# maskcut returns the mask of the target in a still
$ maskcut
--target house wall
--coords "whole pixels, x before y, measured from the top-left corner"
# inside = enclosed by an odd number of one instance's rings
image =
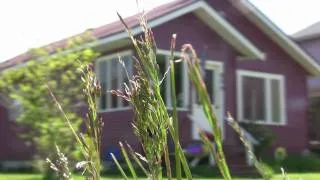
[[[223,54],[218,52],[224,51],[225,47],[225,43],[217,36],[213,34],[211,30],[206,26],[201,23],[194,15],[188,14],[183,17],[173,20],[153,29],[155,40],[159,49],[169,50],[172,33],[177,33],[178,36],[177,41],[177,48],[181,48],[182,45],[186,43],[191,43],[198,52],[202,52],[206,44],[210,50],[208,53],[208,58],[218,60],[224,59]],[[133,136],[131,123],[132,117],[132,111],[129,110],[124,112],[123,111],[102,113],[103,118],[106,124],[104,130],[103,143],[104,149],[113,144],[117,144],[118,140],[130,142],[128,143],[139,148],[137,139]],[[180,135],[182,144],[186,145],[190,142],[192,138],[191,131],[191,123],[188,117],[189,111],[180,111],[178,115],[180,120]],[[207,37],[200,34],[197,32],[202,32],[205,34],[211,34],[211,39],[208,41]],[[189,27],[197,27],[196,29]],[[178,52],[181,49],[177,49]]]
[[[318,37],[316,38],[304,40],[298,42],[304,49],[320,63],[320,37]],[[320,97],[320,78],[318,77],[312,77],[308,78],[309,97],[311,98],[314,97]]]
[[[199,20],[196,16],[189,14],[177,19],[173,20],[158,27],[153,30],[156,37],[157,43],[159,48],[166,49],[169,45],[171,34],[178,33],[177,46],[178,48],[185,43],[191,43],[197,51],[200,57],[205,45],[208,46],[209,51],[206,58],[224,62],[225,71],[224,78],[225,100],[225,111],[229,111],[236,117],[237,113],[235,108],[237,104],[236,95],[236,69],[243,69],[248,70],[281,74],[285,76],[286,95],[285,100],[287,119],[287,125],[283,126],[269,125],[264,125],[269,128],[277,135],[272,148],[276,147],[280,145],[286,147],[289,152],[300,152],[307,148],[307,103],[306,78],[307,72],[298,64],[275,43],[264,34],[253,24],[247,20],[244,16],[225,1],[212,1],[211,4],[216,9],[222,12],[229,21],[243,34],[267,54],[266,61],[238,60],[236,58],[238,54],[216,34]],[[238,143],[237,138],[227,124],[226,127],[226,144]],[[162,38],[157,37],[160,33]]]
[[[107,156],[107,150],[109,147],[118,146],[119,141],[126,142],[132,146],[137,152],[142,152],[142,148],[139,142],[137,137],[134,135],[132,126],[133,120],[133,114],[132,110],[125,110],[123,111],[117,111],[105,113],[100,113],[101,117],[103,118],[104,124],[102,140],[102,153],[104,157]],[[191,132],[190,134],[191,127],[188,118],[188,113],[185,111],[180,111],[178,114],[180,120],[179,127],[181,129],[180,133],[181,141],[182,145],[186,145],[191,139]],[[169,145],[171,150],[174,147]]]
[[[306,51],[318,61],[319,64],[320,62],[320,50],[319,52],[320,44],[320,37],[315,38],[311,39],[310,39],[299,41],[298,42]]]
[[[32,156],[32,148],[25,145],[25,144],[17,135],[22,129],[17,126],[16,125],[14,121],[10,121],[8,117],[8,113],[6,109],[2,106],[0,104],[0,162],[9,160],[13,161],[30,160]]]
[[[309,107],[309,140],[312,141],[320,141],[320,122],[319,124],[320,116],[320,103],[319,105],[320,97],[320,78],[318,77],[312,77],[308,78],[308,85]],[[315,37],[317,38],[308,39],[300,41],[299,42],[300,45],[312,56],[320,63],[320,37]],[[320,145],[309,144],[310,149],[320,149]]]
[[[242,69],[265,72],[281,74],[285,76],[285,103],[287,119],[287,125],[281,126],[268,125],[269,128],[275,133],[276,137],[273,147],[282,146],[286,147],[289,152],[301,152],[307,148],[307,81],[306,76],[309,74],[298,64],[274,42],[263,33],[259,28],[244,17],[243,14],[236,9],[231,2],[235,2],[237,1],[214,0],[208,0],[208,3],[213,6],[217,10],[223,12],[226,19],[260,49],[266,53],[267,57],[265,61],[237,61],[236,65],[237,69]],[[236,104],[236,99],[233,100]]]
[[[170,46],[170,40],[173,33],[177,33],[177,50],[179,51],[183,44],[189,43],[192,44],[200,58],[204,58],[210,60],[219,61],[224,63],[224,72],[228,72],[224,74],[224,89],[226,92],[225,99],[224,99],[226,107],[225,112],[230,112],[235,115],[235,106],[234,102],[235,96],[235,76],[235,58],[236,52],[233,52],[233,49],[206,25],[192,13],[190,13],[162,25],[153,29],[158,48],[163,49],[168,49]],[[225,144],[239,144],[238,139],[234,138],[234,132],[230,129],[228,125],[225,125]],[[206,53],[206,57],[202,57],[205,47],[208,49]]]

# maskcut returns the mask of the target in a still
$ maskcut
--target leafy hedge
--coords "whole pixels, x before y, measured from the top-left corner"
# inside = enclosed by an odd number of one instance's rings
[[[293,155],[288,155],[281,163],[276,161],[274,158],[267,157],[263,158],[263,161],[271,166],[277,172],[281,172],[281,167],[282,169],[283,167],[286,172],[319,172],[320,170],[320,157],[316,155],[311,153],[312,154],[304,155],[297,154]]]

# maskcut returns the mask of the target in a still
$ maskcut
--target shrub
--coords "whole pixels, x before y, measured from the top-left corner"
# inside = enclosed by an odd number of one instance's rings
[[[320,171],[320,158],[313,154],[302,156],[304,155],[295,155],[289,156],[282,162],[284,169],[285,169],[290,172],[307,172]]]
[[[271,166],[276,172],[281,172],[281,168],[284,168],[285,171],[290,172],[319,172],[320,170],[320,158],[314,154],[311,153],[307,155],[295,154],[289,155],[280,163],[279,163],[273,158],[267,157],[263,158],[265,162]]]
[[[86,42],[92,39],[90,34],[81,35],[83,42],[79,42],[80,35],[77,41],[72,39],[66,47],[57,51],[54,55],[46,48],[34,49],[28,53],[32,58],[26,63],[17,67],[1,71],[0,78],[0,94],[10,98],[13,103],[16,102],[16,108],[10,107],[6,107],[10,110],[15,110],[10,114],[16,114],[16,117],[12,117],[16,122],[20,126],[25,130],[19,132],[20,137],[22,138],[29,144],[35,148],[34,167],[41,172],[47,172],[48,168],[45,163],[44,159],[49,157],[53,160],[55,145],[61,146],[61,151],[67,153],[70,160],[75,160],[79,158],[79,148],[76,147],[76,143],[73,139],[73,135],[69,128],[65,126],[65,120],[61,118],[59,110],[55,106],[51,99],[46,88],[47,84],[55,92],[57,99],[61,99],[62,104],[74,129],[78,130],[82,121],[82,117],[77,112],[84,99],[79,92],[81,92],[81,86],[82,82],[79,78],[79,73],[76,73],[80,63],[86,63],[94,60],[98,54],[88,47],[82,45]],[[62,137],[57,135],[63,135],[63,139]],[[83,46],[83,49],[78,48]]]
[[[275,138],[276,138],[273,132],[268,128],[262,125],[254,124],[255,123],[250,123],[248,124],[242,124],[243,127],[254,136],[258,140],[259,144],[255,146],[254,151],[255,149],[255,153],[259,158],[264,152],[264,151],[270,147]]]
[[[264,173],[264,179],[268,180],[272,178],[273,177],[275,173],[273,168],[268,165],[268,164],[260,162],[260,164]]]
[[[281,147],[277,147],[274,152],[274,157],[276,161],[281,163],[287,156],[287,152],[285,148],[280,146]]]

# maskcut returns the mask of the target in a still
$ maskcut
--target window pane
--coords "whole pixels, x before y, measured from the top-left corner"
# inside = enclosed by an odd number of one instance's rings
[[[214,104],[214,90],[215,86],[214,77],[215,79],[214,74],[214,69],[207,69],[205,70],[204,79],[208,93],[208,94],[210,98],[211,103]],[[198,94],[196,94],[197,98],[197,103],[200,104],[201,104],[200,101]]]
[[[166,64],[166,60],[165,56],[161,55],[158,55],[157,58],[157,62],[159,67],[160,75],[159,73],[159,78],[162,79],[167,69]],[[161,91],[161,95],[165,104],[166,104],[166,83],[165,81],[167,80],[164,80],[161,85],[160,88]]]
[[[271,80],[271,96],[272,116],[272,121],[275,122],[280,122],[281,120],[281,113],[280,98],[280,81],[278,80]]]
[[[122,57],[122,59],[125,65],[125,70],[121,65],[122,76],[123,80],[121,85],[123,93],[124,91],[125,93],[124,83],[126,83],[130,88],[129,81],[127,75],[125,71],[127,71],[129,78],[132,78],[133,74],[133,70],[131,57],[129,56],[124,56],[126,57]],[[129,105],[128,101],[127,101],[123,99],[123,105],[124,107],[129,106]]]
[[[252,77],[248,77],[244,76],[243,79],[242,87],[243,93],[242,95],[243,99],[243,117],[245,120],[254,121],[266,121],[266,117],[265,110],[266,109],[265,104],[266,104],[265,99],[265,84],[264,79]]]
[[[105,61],[100,61],[98,65],[99,70],[99,80],[101,84],[101,90],[100,101],[99,103],[100,109],[105,109],[107,108],[106,104],[107,100],[106,92],[107,94],[107,64],[109,64]]]
[[[119,63],[117,59],[117,58],[110,60],[111,67],[110,70],[110,74],[107,74],[110,76],[111,84],[111,85],[108,90],[117,90],[118,88],[118,63]],[[117,99],[118,97],[114,95],[111,95],[111,106],[109,107],[114,108],[118,107],[118,103]]]
[[[212,104],[214,104],[214,70],[210,69],[206,69],[205,74],[205,82],[209,96]]]
[[[177,107],[184,107],[184,97],[182,84],[183,80],[182,75],[183,77],[183,64],[181,61],[180,63],[176,63],[175,66],[175,83],[176,93],[177,103]]]

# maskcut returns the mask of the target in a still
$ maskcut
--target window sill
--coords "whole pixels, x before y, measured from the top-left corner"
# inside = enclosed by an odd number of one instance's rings
[[[280,123],[270,122],[256,121],[241,120],[239,120],[239,123],[243,123],[250,124],[248,123],[262,125],[266,125],[270,126],[268,125],[273,126],[284,126],[287,124],[285,123]]]
[[[123,111],[130,110],[133,108],[129,107],[124,107],[120,108],[116,108],[108,109],[104,109],[98,110],[98,113],[103,113],[114,112]]]
[[[177,107],[177,111],[188,111],[191,109],[184,107],[183,108],[179,107],[181,108]],[[167,110],[173,110],[173,107],[167,107]]]
[[[110,109],[98,110],[98,113],[102,113],[115,112],[121,111],[132,110],[132,107],[124,107],[120,108],[114,108]],[[177,111],[189,111],[189,108],[177,108]],[[169,111],[173,110],[173,107],[167,107],[167,110],[171,110]]]

